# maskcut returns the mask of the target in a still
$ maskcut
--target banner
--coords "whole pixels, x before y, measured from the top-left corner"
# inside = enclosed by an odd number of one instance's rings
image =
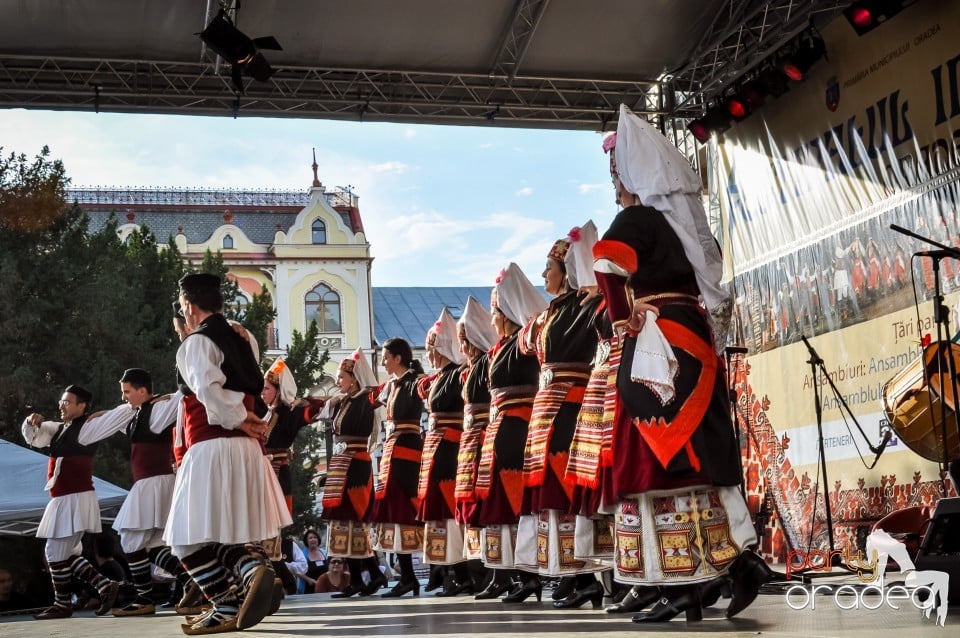
[[[745,365],[736,370],[740,429],[747,444],[753,506],[772,501],[777,514],[775,555],[791,549],[827,548],[817,414],[819,409],[836,545],[861,546],[873,523],[889,512],[911,506],[932,506],[941,496],[955,493],[936,464],[910,450],[898,431],[874,469],[868,470],[889,418],[907,392],[925,392],[921,342],[939,338],[932,303],[937,279],[950,308],[960,299],[960,261],[944,258],[935,272],[933,258],[914,254],[935,248],[889,229],[892,223],[945,244],[960,248],[960,4],[920,1],[861,37],[842,16],[821,31],[828,52],[804,80],[729,130],[718,145],[719,183],[710,185],[720,195],[727,280],[736,298],[733,338],[750,352]],[[827,371],[811,369],[811,354],[800,338],[806,335]],[[942,337],[950,339],[958,330],[955,311]]]

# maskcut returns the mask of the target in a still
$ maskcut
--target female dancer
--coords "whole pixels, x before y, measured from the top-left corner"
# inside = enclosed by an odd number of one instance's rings
[[[490,417],[482,447],[476,487],[476,495],[480,510],[478,523],[484,528],[481,535],[485,565],[495,569],[513,569],[516,532],[522,501],[523,453],[539,372],[539,364],[536,357],[521,352],[518,340],[519,329],[545,308],[545,301],[516,264],[512,263],[499,276],[491,298],[492,322],[500,339],[491,354],[489,375],[491,399]],[[534,593],[540,600],[542,588],[538,577],[534,575],[514,588],[502,601],[512,603],[521,602]]]
[[[484,580],[482,573],[481,529],[478,525],[479,511],[476,495],[476,485],[481,449],[490,414],[489,357],[487,353],[497,341],[497,334],[492,325],[492,317],[489,311],[474,298],[469,296],[464,311],[458,322],[458,336],[461,352],[468,362],[463,387],[464,410],[463,431],[457,462],[455,492],[457,520],[464,525],[464,555],[473,574],[475,587]],[[497,598],[511,587],[512,583],[507,573],[501,570],[499,579],[491,579],[487,586],[475,596],[476,600]]]
[[[722,265],[700,201],[701,182],[677,150],[651,126],[622,105],[616,138],[603,144],[611,152],[611,174],[622,210],[594,249],[596,274],[613,326],[625,336],[616,384],[617,415],[613,435],[612,489],[618,500],[615,522],[617,580],[626,584],[663,585],[664,596],[649,611],[633,617],[635,622],[666,621],[685,610],[688,621],[701,619],[701,584],[720,582],[728,570],[732,580],[732,599],[726,616],[733,617],[751,603],[770,573],[764,561],[746,548],[757,542],[746,505],[737,487],[741,479],[723,371],[714,347],[725,335],[730,308],[729,295],[719,287]],[[701,295],[714,323],[700,305]]]
[[[549,252],[543,274],[546,292],[555,296],[546,310],[521,330],[519,340],[522,350],[535,354],[540,362],[540,384],[535,400],[526,443],[524,467],[524,504],[518,532],[517,567],[539,571],[542,576],[562,576],[569,584],[575,578],[575,591],[559,587],[554,607],[575,609],[588,600],[598,608],[603,596],[603,588],[592,574],[605,568],[599,562],[574,559],[575,515],[570,513],[573,484],[564,480],[575,425],[597,347],[598,337],[594,326],[601,300],[598,295],[589,296],[572,285],[564,262],[573,239],[580,240],[579,229],[574,229],[571,238],[558,240]]]
[[[438,320],[428,333],[426,339],[426,349],[429,362],[436,372],[421,382],[421,395],[425,400],[428,413],[428,431],[425,439],[419,479],[418,494],[420,501],[418,518],[424,522],[424,562],[433,566],[439,574],[444,574],[448,565],[453,565],[453,578],[438,578],[444,588],[437,596],[453,596],[465,592],[472,593],[473,585],[463,554],[463,535],[461,525],[456,522],[454,493],[458,455],[463,423],[463,395],[462,356],[457,340],[457,324],[450,312],[444,307]]]
[[[335,597],[349,597],[356,594],[371,595],[387,582],[381,573],[378,560],[369,544],[369,526],[366,522],[370,515],[373,491],[372,463],[369,451],[376,432],[375,410],[368,398],[369,391],[377,382],[374,372],[361,350],[357,349],[351,356],[343,360],[339,365],[337,381],[340,393],[328,403],[329,407],[322,416],[331,419],[334,446],[324,487],[322,518],[328,521],[328,556],[346,559],[354,581]],[[365,586],[360,576],[363,570],[369,571],[371,579]]]
[[[410,592],[418,596],[420,586],[413,569],[412,554],[422,550],[423,526],[417,521],[418,501],[418,481],[423,444],[420,421],[423,410],[423,401],[419,395],[417,384],[418,375],[423,374],[422,365],[414,359],[410,344],[401,338],[391,338],[383,345],[381,363],[391,378],[376,395],[371,394],[371,400],[386,406],[388,435],[383,447],[373,513],[371,520],[375,524],[375,550],[396,553],[400,571],[399,583],[381,597],[398,597]]]

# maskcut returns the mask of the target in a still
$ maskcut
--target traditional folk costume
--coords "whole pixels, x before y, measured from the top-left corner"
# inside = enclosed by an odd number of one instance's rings
[[[715,348],[714,321],[724,335],[730,308],[729,295],[718,286],[723,266],[699,199],[701,181],[674,147],[651,126],[622,107],[611,165],[624,189],[644,203],[623,209],[594,248],[596,274],[613,326],[626,334],[616,380],[617,411],[613,435],[612,489],[618,500],[615,518],[616,580],[627,584],[686,585],[719,581],[731,569],[734,599],[727,614],[734,615],[753,600],[761,583],[762,560],[745,550],[757,540],[744,500],[737,487],[741,480],[738,460],[739,448],[733,432],[723,370]],[[636,622],[661,621],[686,610],[691,621],[700,619],[700,587],[665,589],[665,597],[648,613],[635,617]],[[625,328],[634,313],[634,302],[656,305],[660,316],[649,311],[638,335]],[[712,316],[700,306],[701,295]]]
[[[484,564],[492,568],[513,568],[517,529],[523,497],[523,452],[539,376],[539,364],[536,357],[522,352],[518,342],[519,332],[501,338],[491,352],[489,374],[491,399],[490,418],[483,441],[477,479],[476,496],[480,510],[478,522],[483,528],[481,536]],[[545,301],[516,264],[512,263],[499,276],[491,298],[491,305],[517,326],[523,326],[546,307]]]
[[[121,546],[126,556],[137,595],[136,599],[123,608],[112,610],[115,616],[143,615],[156,612],[152,596],[153,583],[150,564],[158,566],[176,577],[183,588],[191,581],[180,562],[163,543],[162,535],[169,513],[174,483],[173,460],[173,429],[176,423],[178,406],[181,396],[176,394],[171,396],[153,396],[137,408],[133,419],[128,423],[108,424],[102,421],[87,424],[89,431],[84,435],[104,438],[123,430],[130,439],[130,462],[133,484],[112,526],[120,535]],[[133,368],[125,371],[120,381],[151,389],[153,383],[147,370]]]
[[[110,611],[119,591],[119,584],[104,577],[82,556],[82,537],[85,532],[101,533],[100,509],[93,483],[93,460],[99,441],[106,437],[96,431],[122,428],[133,416],[133,409],[126,403],[98,416],[91,417],[86,414],[65,422],[45,421],[35,428],[29,417],[22,423],[22,434],[26,443],[49,454],[46,488],[52,497],[45,509],[36,533],[37,538],[46,538],[45,555],[49,565],[55,598],[53,606],[35,617],[39,619],[67,618],[72,614],[69,586],[72,578],[88,583],[99,592],[102,601],[96,615],[102,615]],[[91,404],[92,395],[80,386],[70,385],[63,394],[73,394],[77,403]]]
[[[322,518],[328,521],[327,557],[341,557],[346,559],[355,581],[344,593],[373,593],[386,582],[379,569],[379,563],[371,548],[369,518],[373,501],[373,484],[372,463],[369,451],[375,438],[377,423],[376,412],[368,397],[370,389],[377,384],[376,376],[361,350],[357,349],[350,357],[343,360],[340,365],[341,374],[351,374],[358,387],[354,394],[342,394],[328,402],[321,417],[331,420],[333,432],[333,454],[329,463],[322,499]],[[371,580],[368,586],[364,586],[360,576],[364,568],[370,572]]]
[[[534,570],[545,576],[567,576],[604,570],[603,564],[579,560],[574,557],[575,531],[575,514],[570,511],[574,485],[564,480],[574,428],[596,351],[598,338],[594,325],[601,299],[598,295],[584,303],[584,295],[572,289],[551,300],[547,309],[520,331],[519,343],[522,350],[535,355],[540,363],[539,389],[535,397],[524,454],[524,490],[523,515],[520,519],[516,553],[517,566],[526,570]],[[571,242],[560,239],[547,257],[563,265]],[[582,584],[596,583],[595,579],[587,577]]]
[[[182,382],[183,439],[186,450],[175,481],[172,509],[163,536],[212,604],[212,610],[192,624],[181,626],[186,634],[198,634],[243,629],[258,623],[271,609],[274,587],[274,572],[262,555],[245,547],[279,535],[279,530],[292,523],[281,491],[260,442],[239,429],[262,391],[263,378],[248,341],[237,334],[220,313],[209,314],[182,343],[177,353],[178,373]],[[219,289],[219,277],[203,274],[186,275],[180,283],[183,296]],[[241,602],[229,571],[239,574],[245,595]]]
[[[396,553],[401,564],[401,578],[397,585],[384,596],[393,597],[409,591],[419,594],[419,584],[413,573],[412,554],[422,550],[423,526],[417,519],[419,503],[418,490],[419,474],[423,444],[420,421],[423,410],[423,401],[417,389],[417,371],[409,368],[404,374],[389,381],[378,394],[371,393],[371,399],[377,405],[385,405],[387,412],[387,436],[383,448],[372,516],[374,543],[375,550]]]
[[[277,358],[266,373],[267,378],[278,388],[277,393],[276,406],[271,408],[270,418],[266,419],[268,424],[265,446],[267,457],[280,485],[289,513],[293,514],[292,483],[290,461],[293,444],[300,430],[314,421],[320,412],[319,407],[297,399],[297,386],[292,373],[283,358]]]
[[[496,333],[491,324],[491,313],[473,297],[469,297],[458,323],[460,338],[482,353],[468,363],[463,386],[464,413],[463,418],[463,432],[458,453],[456,479],[454,495],[456,502],[456,518],[464,527],[464,558],[471,560],[481,560],[483,555],[480,541],[479,510],[476,494],[476,486],[482,445],[490,414],[489,357],[487,353],[497,341]]]

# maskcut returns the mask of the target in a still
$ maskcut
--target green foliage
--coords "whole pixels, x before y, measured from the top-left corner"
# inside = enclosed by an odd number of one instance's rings
[[[228,319],[238,321],[253,335],[259,346],[262,360],[267,347],[267,334],[268,326],[277,316],[270,293],[265,289],[253,295],[252,300],[244,307],[237,303],[238,298],[245,298],[236,280],[228,277],[229,270],[224,262],[222,253],[218,250],[215,254],[207,248],[199,268],[195,268],[192,264],[188,266],[188,272],[200,272],[214,274],[222,278],[221,290],[224,301],[224,316]]]
[[[294,508],[294,533],[299,536],[308,528],[320,526],[320,520],[315,509],[316,490],[313,481],[323,452],[324,436],[315,425],[301,429],[293,445],[293,460],[291,467]],[[307,329],[306,334],[302,334],[297,330],[293,330],[291,342],[287,347],[284,359],[294,378],[301,396],[317,383],[329,358],[329,350],[319,351],[319,330],[314,320]]]
[[[118,380],[127,367],[142,367],[152,371],[158,392],[174,389],[176,338],[171,329],[172,302],[183,267],[179,253],[172,244],[159,251],[155,238],[146,228],[131,235],[125,244],[119,240],[115,218],[94,233],[89,230],[87,217],[78,206],[68,206],[64,198],[65,179],[62,164],[50,160],[46,149],[32,162],[14,154],[0,161],[0,304],[9,311],[0,315],[0,438],[22,443],[19,426],[25,416],[36,411],[51,419],[58,418],[57,402],[64,387],[74,382],[88,388],[94,395],[94,409],[112,408],[121,402]],[[103,442],[95,459],[95,473],[110,482],[129,487],[127,441],[120,436]],[[43,221],[25,223],[27,214]]]

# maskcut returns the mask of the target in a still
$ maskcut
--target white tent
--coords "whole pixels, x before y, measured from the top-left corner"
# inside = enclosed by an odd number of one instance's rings
[[[50,496],[44,489],[48,456],[0,439],[0,484],[3,488],[0,492],[0,534],[34,535]],[[102,518],[106,521],[112,520],[127,495],[127,491],[102,479],[94,478],[94,485],[100,505]]]

